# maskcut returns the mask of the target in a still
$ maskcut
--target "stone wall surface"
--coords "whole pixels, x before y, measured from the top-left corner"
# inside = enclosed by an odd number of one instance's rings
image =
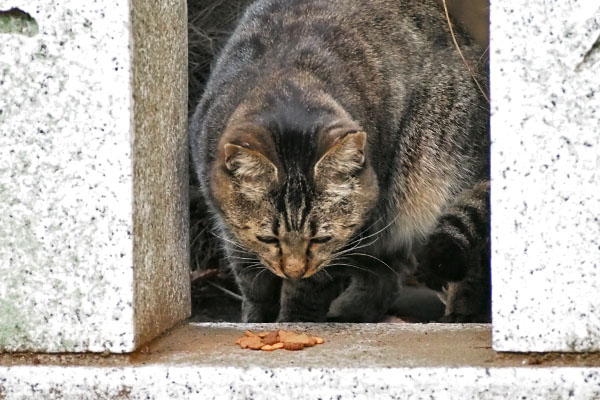
[[[507,399],[547,400],[552,399],[597,399],[600,394],[600,373],[598,368],[590,367],[566,368],[548,368],[530,367],[520,368],[422,367],[405,368],[383,367],[333,368],[311,367],[263,368],[253,365],[228,367],[209,365],[185,365],[175,363],[133,367],[100,368],[96,367],[18,366],[7,368],[0,366],[0,371],[7,379],[0,384],[6,387],[4,394],[6,400],[29,399],[51,400],[124,399],[134,400],[191,399],[253,399],[257,400],[286,399],[354,399],[358,400],[389,399],[500,400]]]
[[[593,0],[558,1],[534,0],[526,3],[511,1],[491,1],[491,40],[490,44],[492,119],[492,260],[494,349],[504,351],[600,351],[600,78],[600,2]]]
[[[187,240],[185,226],[186,177],[185,140],[185,28],[184,1],[154,1],[158,8],[172,6],[172,13],[158,14],[147,7],[138,11],[148,13],[148,23],[161,25],[148,31],[152,37],[135,36],[133,27],[145,16],[133,15],[129,2],[59,0],[0,0],[0,189],[0,351],[129,351],[189,314],[189,292],[187,280]],[[134,240],[134,234],[152,229],[160,233],[161,246],[151,250],[146,235]],[[183,63],[180,69],[168,74],[160,61],[155,69],[152,62],[169,58]],[[150,187],[160,193],[159,199],[137,196]],[[133,202],[137,199],[149,199],[144,206]],[[148,308],[163,310],[152,315]],[[156,109],[157,100],[164,107]]]
[[[187,120],[187,10],[185,0],[132,0],[132,31],[134,43],[133,88],[135,121],[133,146],[134,170],[134,272],[136,334],[139,342],[144,342],[190,314],[190,295],[188,235],[189,218],[188,183]]]

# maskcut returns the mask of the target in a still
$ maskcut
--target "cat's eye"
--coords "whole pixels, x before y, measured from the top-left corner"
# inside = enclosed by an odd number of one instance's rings
[[[256,238],[261,242],[268,244],[275,244],[279,243],[279,239],[277,237],[271,236],[261,236],[257,235]]]
[[[333,238],[330,236],[324,236],[320,237],[316,237],[311,239],[310,242],[314,244],[322,244],[327,242],[331,240]]]

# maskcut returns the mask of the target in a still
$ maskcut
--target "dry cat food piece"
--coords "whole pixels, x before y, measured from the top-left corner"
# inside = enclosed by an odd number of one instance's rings
[[[256,334],[250,331],[244,331],[244,337],[238,339],[236,342],[242,349],[246,348],[255,350],[272,351],[284,348],[287,350],[301,350],[305,347],[311,347],[317,344],[323,344],[324,342],[323,338],[309,336],[305,334],[300,334],[293,331],[289,331],[277,330],[279,331],[263,332]]]
[[[297,350],[301,350],[305,347],[304,346],[302,343],[286,342],[282,344],[284,344],[284,348],[287,350],[291,350],[293,351]]]
[[[271,332],[267,335],[263,337],[262,336],[262,341],[267,345],[273,345],[279,342],[280,342],[280,340],[277,332],[273,331],[274,332]]]
[[[267,345],[269,344],[264,345],[261,348],[261,350],[266,351],[272,351],[283,348],[284,347],[284,343],[279,342],[272,345]]]
[[[248,348],[256,350],[261,349],[264,345],[264,344],[260,338],[256,336],[246,336],[242,338],[235,342],[240,345],[241,348]]]

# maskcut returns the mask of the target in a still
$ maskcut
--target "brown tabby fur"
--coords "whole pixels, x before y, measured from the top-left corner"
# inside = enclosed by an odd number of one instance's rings
[[[399,278],[414,252],[418,255],[420,277],[434,287],[464,279],[463,290],[453,290],[447,305],[446,320],[479,320],[487,318],[489,263],[489,189],[479,190],[488,181],[488,107],[454,49],[442,11],[433,1],[349,0],[260,0],[249,8],[217,62],[190,125],[192,155],[204,196],[213,214],[243,297],[243,318],[247,321],[377,321],[387,311],[401,282]],[[462,49],[474,64],[481,51],[465,34],[457,33]],[[477,293],[467,300],[456,293]],[[485,81],[485,68],[481,68],[479,79]],[[472,203],[470,197],[483,199]]]

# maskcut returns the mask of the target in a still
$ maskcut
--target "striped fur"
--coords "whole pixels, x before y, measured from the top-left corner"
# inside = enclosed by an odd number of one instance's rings
[[[446,312],[443,321],[470,322],[491,322],[490,283],[489,221],[489,181],[479,183],[459,196],[456,200],[442,215],[422,251],[419,275],[430,286],[445,291]]]
[[[404,266],[413,253],[424,254],[420,262],[423,279],[433,285],[483,275],[471,272],[471,257],[489,242],[487,209],[481,201],[488,178],[488,107],[454,49],[442,11],[436,1],[348,0],[259,0],[248,9],[217,61],[190,126],[192,159],[206,200],[212,212],[244,298],[243,317],[245,321],[301,320],[378,321],[393,301]],[[461,319],[463,292],[457,290],[447,303],[447,319]],[[481,52],[468,36],[457,32],[464,54],[474,62]],[[485,70],[482,66],[480,79],[485,80]]]

